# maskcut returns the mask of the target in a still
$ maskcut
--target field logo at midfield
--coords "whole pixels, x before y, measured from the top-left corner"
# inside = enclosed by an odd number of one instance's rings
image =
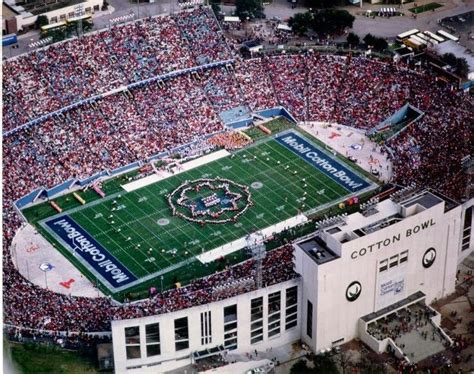
[[[73,220],[68,215],[50,219],[46,224],[64,243],[70,252],[79,254],[78,255],[108,282],[115,288],[124,286],[138,279],[114,257]]]
[[[286,132],[275,137],[276,141],[298,155],[312,165],[342,186],[352,192],[356,192],[370,186],[369,183],[328,155],[319,148],[307,141],[296,133],[294,132]]]

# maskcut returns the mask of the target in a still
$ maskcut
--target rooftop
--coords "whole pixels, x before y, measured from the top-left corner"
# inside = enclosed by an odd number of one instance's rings
[[[434,46],[435,51],[440,55],[443,55],[447,53],[452,53],[458,58],[465,58],[468,64],[469,68],[468,79],[474,80],[474,58],[472,54],[468,53],[467,49],[463,46],[453,41],[447,41]]]
[[[2,3],[2,18],[5,19],[9,19],[9,18],[17,16],[19,13],[14,10],[8,6],[4,3]]]
[[[421,291],[419,291],[395,303],[376,312],[371,313],[360,318],[365,322],[370,322],[390,313],[396,311],[409,305],[424,299],[426,295]]]
[[[375,203],[365,208],[361,208],[360,212],[355,213],[348,216],[344,219],[344,222],[325,229],[322,238],[325,234],[330,236],[340,243],[345,243],[372,233],[392,225],[426,210],[437,206],[442,205],[444,212],[456,207],[457,203],[433,191],[428,190],[418,191],[411,189],[406,189],[393,195],[390,199]]]
[[[315,236],[297,243],[297,245],[315,261],[319,265],[329,262],[340,257],[329,249],[322,239],[317,236]]]

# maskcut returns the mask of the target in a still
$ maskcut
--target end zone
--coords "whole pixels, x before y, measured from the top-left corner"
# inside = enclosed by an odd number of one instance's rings
[[[117,259],[113,256],[85,230],[70,217],[66,214],[56,216],[45,220],[39,223],[65,248],[70,252],[98,278],[112,290],[116,292],[125,287],[130,286],[133,282],[137,281],[137,277],[125,266]]]

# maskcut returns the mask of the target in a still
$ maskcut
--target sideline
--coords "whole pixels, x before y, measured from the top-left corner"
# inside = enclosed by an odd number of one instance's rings
[[[231,154],[226,150],[220,150],[215,152],[208,154],[180,165],[179,169],[173,173],[163,170],[159,170],[157,174],[154,174],[121,186],[126,192],[130,192],[152,184],[198,167],[225,157],[227,157]]]

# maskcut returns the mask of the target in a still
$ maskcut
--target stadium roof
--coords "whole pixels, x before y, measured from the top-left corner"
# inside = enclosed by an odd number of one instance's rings
[[[14,17],[19,14],[19,13],[14,10],[4,3],[2,3],[2,19],[8,19]]]

